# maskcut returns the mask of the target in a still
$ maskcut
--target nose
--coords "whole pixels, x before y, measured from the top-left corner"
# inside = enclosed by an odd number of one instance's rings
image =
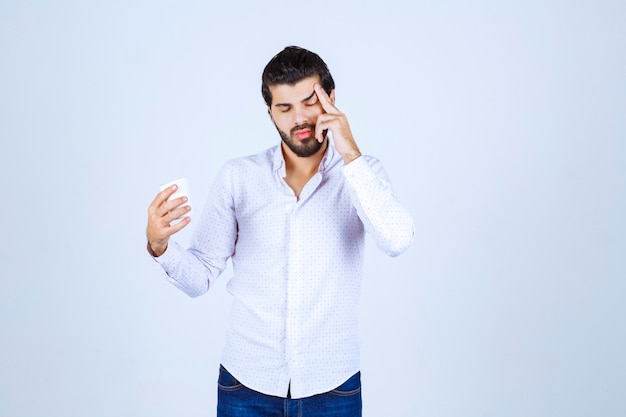
[[[307,109],[303,106],[296,106],[295,111],[295,124],[297,125],[308,124],[309,115],[308,114]]]

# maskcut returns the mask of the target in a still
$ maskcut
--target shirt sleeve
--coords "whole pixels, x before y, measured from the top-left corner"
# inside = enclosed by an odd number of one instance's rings
[[[199,221],[194,230],[189,248],[185,250],[175,241],[170,240],[167,250],[160,256],[154,258],[165,274],[167,280],[190,296],[195,297],[207,292],[211,284],[225,269],[227,261],[233,254],[237,235],[237,224],[232,196],[231,170],[226,165],[218,175],[209,193],[206,203],[199,216]]]
[[[397,199],[393,193],[390,182],[380,161],[374,157],[361,156],[343,167],[343,172],[349,186],[352,201],[366,230],[374,238],[379,249],[390,256],[396,256],[405,251],[414,239],[414,225],[412,217]]]

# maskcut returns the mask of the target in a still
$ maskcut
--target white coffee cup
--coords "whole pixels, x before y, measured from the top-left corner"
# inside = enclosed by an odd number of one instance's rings
[[[186,178],[182,178],[160,185],[160,192],[175,184],[178,186],[177,190],[169,197],[167,201],[169,201],[181,197],[186,196],[188,200],[183,206],[187,205],[191,206],[190,201],[191,201],[190,197],[190,193],[189,180]],[[187,215],[185,215],[180,218],[187,217]]]

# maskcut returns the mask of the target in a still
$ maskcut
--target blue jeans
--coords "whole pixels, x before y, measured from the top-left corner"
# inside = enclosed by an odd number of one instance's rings
[[[294,399],[271,396],[254,391],[244,386],[221,365],[218,382],[218,394],[217,417],[361,417],[362,410],[360,372],[355,374],[340,386],[329,392],[299,399]]]

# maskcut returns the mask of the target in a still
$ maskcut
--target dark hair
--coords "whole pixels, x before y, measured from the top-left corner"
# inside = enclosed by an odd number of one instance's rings
[[[329,95],[335,86],[334,81],[324,61],[316,54],[303,48],[295,46],[289,46],[273,57],[266,66],[262,75],[262,95],[267,105],[271,107],[272,97],[269,87],[273,85],[282,84],[287,84],[292,85],[302,80],[311,76],[319,76],[321,86]]]

